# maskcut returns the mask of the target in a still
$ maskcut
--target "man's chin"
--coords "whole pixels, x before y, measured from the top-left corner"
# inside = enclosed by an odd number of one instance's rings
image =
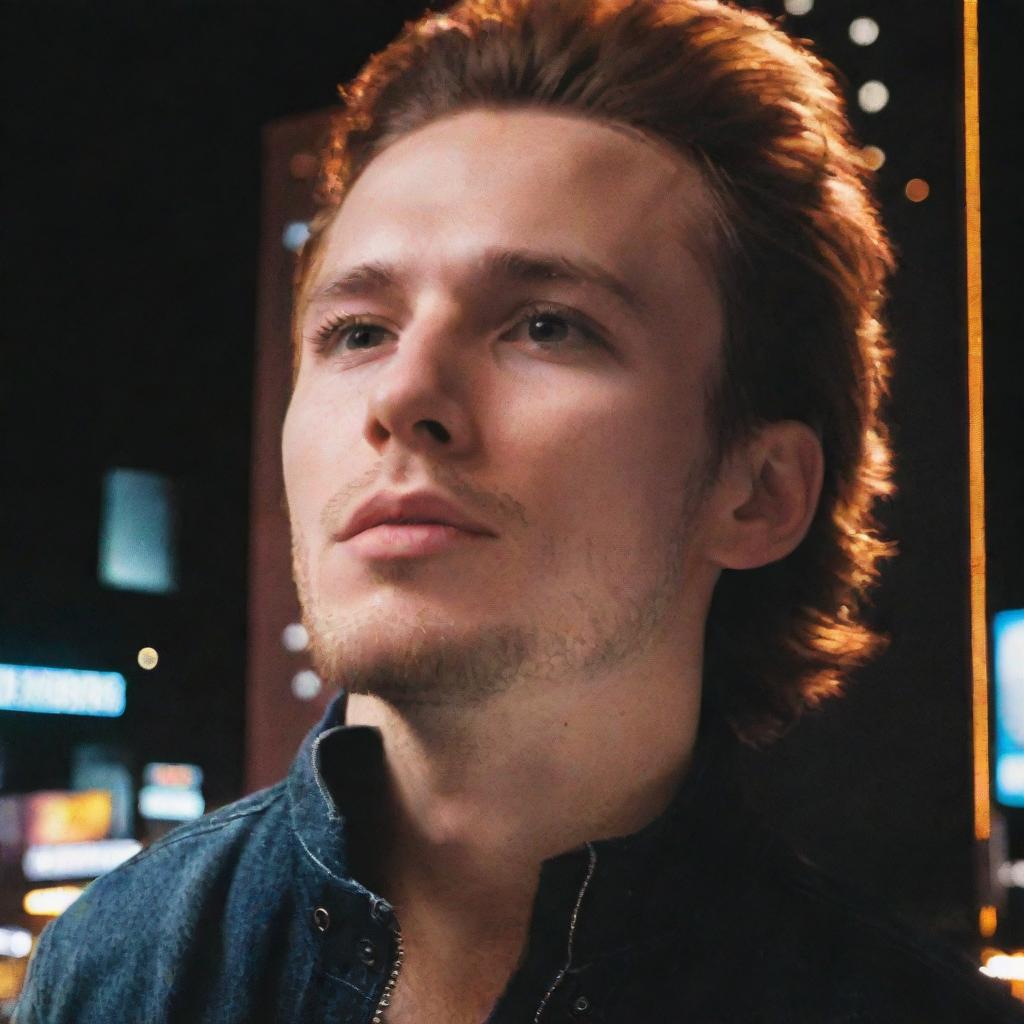
[[[308,626],[313,664],[321,678],[351,693],[370,695],[396,706],[427,707],[449,704],[464,706],[479,704],[508,689],[521,672],[529,651],[526,633],[508,626],[475,632],[474,636],[456,637],[449,633],[434,635],[416,629],[406,637],[375,638],[371,643],[365,635],[348,638],[326,636],[315,627]]]

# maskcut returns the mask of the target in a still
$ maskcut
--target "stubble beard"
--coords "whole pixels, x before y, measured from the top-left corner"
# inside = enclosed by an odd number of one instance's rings
[[[481,627],[467,633],[463,626],[425,609],[414,620],[397,623],[374,611],[347,612],[343,607],[326,607],[311,584],[309,551],[300,532],[293,525],[292,538],[293,572],[313,666],[321,679],[352,694],[370,694],[396,707],[435,707],[448,704],[477,705],[510,687],[522,670],[533,644],[528,631],[511,624]],[[401,562],[376,568],[371,575],[380,584],[396,583],[416,569]]]
[[[352,613],[337,607],[326,607],[311,584],[309,550],[300,531],[293,525],[293,574],[308,635],[313,666],[322,679],[353,694],[369,694],[399,709],[479,706],[521,684],[549,684],[565,678],[585,678],[614,671],[643,654],[654,643],[684,584],[684,555],[706,482],[701,471],[689,474],[681,494],[679,515],[654,549],[662,551],[655,568],[633,598],[625,599],[615,585],[622,578],[623,566],[613,563],[604,552],[588,550],[589,563],[598,568],[589,593],[568,592],[560,603],[558,628],[511,622],[466,627],[429,610],[422,610],[414,622],[385,621],[379,612]],[[375,569],[379,582],[397,582],[414,568],[399,562]]]

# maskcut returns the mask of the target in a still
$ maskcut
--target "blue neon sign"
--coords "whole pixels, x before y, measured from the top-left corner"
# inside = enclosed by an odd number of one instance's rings
[[[1024,609],[1001,612],[995,615],[993,626],[993,655],[995,683],[995,785],[997,801],[1007,806],[1024,807]]]
[[[118,717],[124,713],[126,702],[126,681],[121,673],[0,664],[0,710],[105,717]]]

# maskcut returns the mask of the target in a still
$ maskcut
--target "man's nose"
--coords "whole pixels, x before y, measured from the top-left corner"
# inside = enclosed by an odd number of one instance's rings
[[[433,326],[413,327],[402,333],[394,351],[383,358],[376,369],[367,404],[364,438],[379,454],[396,445],[409,451],[452,458],[467,453],[476,445],[476,425],[471,407],[470,355],[466,341],[457,342],[451,324],[439,323]]]

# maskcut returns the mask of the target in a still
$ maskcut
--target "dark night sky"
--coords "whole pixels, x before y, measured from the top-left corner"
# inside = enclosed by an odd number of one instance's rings
[[[206,766],[215,798],[228,799],[241,789],[250,426],[260,202],[260,126],[273,119],[332,105],[336,86],[423,6],[415,3],[205,2],[57,3],[35,0],[3,7],[5,310],[0,402],[0,661],[100,667],[123,670],[142,695],[124,724],[142,759],[196,760]],[[971,881],[968,786],[964,356],[959,165],[958,5],[950,0],[818,0],[813,17],[789,23],[813,35],[853,83],[876,76],[890,83],[892,102],[875,120],[858,114],[862,136],[890,154],[878,182],[902,263],[891,314],[900,358],[893,405],[902,494],[885,514],[904,554],[887,572],[877,617],[894,635],[892,650],[857,682],[841,709],[818,715],[752,772],[784,820],[825,864],[853,875],[894,905],[953,931],[963,928]],[[1017,284],[1022,226],[1019,56],[1024,7],[1013,0],[984,0],[982,27],[991,595],[992,608],[1024,607],[1022,325]],[[110,466],[152,467],[176,479],[181,493],[183,590],[175,600],[105,592],[95,580],[100,476]],[[67,747],[81,725],[8,718],[0,726],[9,748],[9,787],[63,785]],[[174,669],[159,680],[142,680],[133,658],[143,639],[168,652]],[[884,29],[877,45],[859,52],[845,38],[845,24],[861,14],[875,14]],[[933,196],[917,206],[902,198],[903,183],[912,175],[929,179]]]

